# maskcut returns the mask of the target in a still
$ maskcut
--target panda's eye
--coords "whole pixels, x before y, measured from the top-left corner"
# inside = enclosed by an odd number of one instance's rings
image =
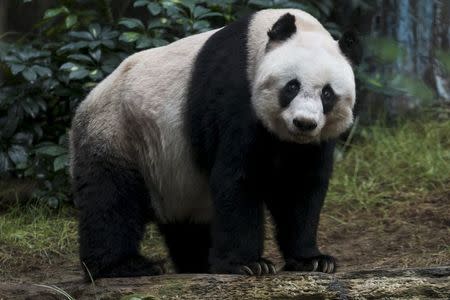
[[[321,99],[327,101],[334,100],[336,96],[333,90],[330,85],[326,85],[322,90]]]
[[[294,79],[290,81],[280,90],[279,100],[281,107],[287,107],[292,100],[296,97],[300,89],[300,82],[296,79]]]
[[[297,94],[300,88],[300,84],[297,79],[293,79],[286,84],[285,88],[287,92],[294,94],[294,93]]]
[[[321,97],[323,108],[324,113],[326,114],[331,111],[335,103],[336,103],[337,97],[332,88],[328,83],[327,85],[323,87],[321,94]]]

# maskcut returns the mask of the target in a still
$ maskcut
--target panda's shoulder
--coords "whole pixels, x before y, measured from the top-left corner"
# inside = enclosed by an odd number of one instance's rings
[[[158,65],[173,64],[182,61],[192,60],[208,39],[212,35],[220,29],[216,29],[182,38],[167,45],[141,51],[133,54],[123,61],[125,68],[138,64],[140,65],[153,64],[157,63]]]

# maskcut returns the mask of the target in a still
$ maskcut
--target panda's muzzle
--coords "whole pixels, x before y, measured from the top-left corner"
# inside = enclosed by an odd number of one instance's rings
[[[306,132],[312,131],[313,130],[317,128],[317,123],[314,121],[309,119],[301,118],[294,118],[293,121],[294,126],[301,131]]]

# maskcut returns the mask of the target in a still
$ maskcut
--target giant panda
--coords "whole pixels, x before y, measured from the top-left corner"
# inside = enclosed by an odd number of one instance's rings
[[[144,257],[138,250],[148,222],[156,223],[163,237],[176,270],[182,273],[204,272],[255,275],[272,274],[277,271],[273,263],[262,257],[265,206],[273,217],[278,245],[285,260],[284,270],[334,272],[336,263],[334,257],[320,253],[316,240],[319,218],[332,170],[335,139],[352,124],[355,96],[355,83],[353,67],[360,59],[360,43],[354,32],[345,33],[339,41],[335,40],[314,17],[303,11],[294,9],[270,9],[257,12],[236,21],[225,27],[184,38],[166,46],[143,51],[126,58],[116,70],[94,88],[77,109],[70,132],[71,166],[74,200],[79,210],[79,231],[80,259],[87,274],[94,278],[157,275],[165,272],[164,263]]]

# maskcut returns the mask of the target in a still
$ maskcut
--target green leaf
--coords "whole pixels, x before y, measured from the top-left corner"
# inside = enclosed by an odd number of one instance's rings
[[[114,41],[110,40],[102,40],[101,43],[102,44],[106,47],[110,49],[114,49],[114,48],[116,44]]]
[[[103,78],[104,77],[102,72],[100,71],[102,70],[96,69],[91,71],[90,70],[89,77],[93,80],[99,80]]]
[[[107,73],[111,73],[120,63],[123,60],[119,57],[117,56],[113,56],[103,61],[102,67],[101,67],[103,71]]]
[[[90,51],[89,53],[93,59],[97,62],[100,62],[102,54],[102,53],[101,49],[98,49],[94,51]]]
[[[29,98],[28,97],[25,101],[21,101],[20,103],[22,107],[27,114],[33,118],[35,118],[39,111],[39,106],[34,101]]]
[[[147,5],[147,7],[148,11],[154,16],[155,16],[161,13],[162,9],[162,8],[158,3],[152,2]]]
[[[137,40],[136,47],[138,49],[150,48],[152,45],[152,39],[146,36],[143,36]]]
[[[211,10],[203,7],[201,6],[196,6],[193,11],[193,15],[195,19],[196,18],[200,17],[200,16],[205,14],[211,12]]]
[[[169,22],[167,18],[161,18],[153,20],[148,23],[147,29],[150,30],[157,28],[166,28],[170,27],[169,24]]]
[[[72,31],[68,33],[69,36],[74,38],[87,40],[90,41],[94,40],[94,39],[91,33],[86,31]]]
[[[195,7],[196,1],[197,0],[182,0],[184,1],[179,1],[178,3],[187,8],[188,8],[191,13],[192,13]]]
[[[25,147],[21,145],[12,145],[8,150],[8,155],[11,161],[16,165],[23,163],[26,163],[28,159],[28,153]]]
[[[96,40],[97,41],[93,41],[89,43],[89,47],[90,49],[94,49],[101,45],[102,43],[102,41]]]
[[[10,162],[7,153],[0,151],[0,174],[4,173],[10,169]]]
[[[193,27],[194,30],[199,31],[205,31],[209,29],[210,29],[210,23],[204,20],[201,20],[199,21],[194,22]]]
[[[79,69],[80,67],[78,65],[71,62],[66,62],[68,63],[64,63],[60,68],[60,70],[69,71],[75,71]]]
[[[36,72],[32,69],[30,68],[26,68],[22,73],[23,77],[28,81],[32,83],[33,82],[36,80],[37,76]]]
[[[130,29],[136,29],[134,28],[143,29],[141,30],[145,29],[145,27],[141,20],[133,18],[122,18],[119,22],[119,24],[123,25]]]
[[[47,109],[47,103],[42,99],[36,99],[35,101],[36,103],[42,111],[46,111]]]
[[[17,132],[12,138],[13,143],[25,146],[29,146],[32,144],[33,140],[33,134],[29,132]]]
[[[202,14],[202,15],[197,18],[199,19],[203,19],[213,17],[223,17],[223,14],[216,12],[208,12],[210,13]]]
[[[113,39],[117,38],[120,34],[118,31],[114,31],[108,30],[107,29],[103,31],[102,36],[103,40]]]
[[[154,38],[153,40],[152,38],[152,42],[154,46],[155,47],[159,47],[164,46],[168,44],[169,44],[169,42],[163,39]]]
[[[81,54],[70,54],[72,55],[68,55],[67,58],[74,60],[91,64],[93,62],[92,58],[87,55]],[[64,63],[63,67],[65,65]],[[61,65],[61,67],[60,70],[62,67]],[[69,68],[70,70],[70,67]]]
[[[89,76],[89,71],[84,68],[80,67],[82,68],[76,69],[78,70],[72,71],[69,75],[69,79],[72,80],[77,80],[85,78],[88,76]]]
[[[10,69],[12,74],[15,75],[16,75],[21,72],[25,69],[26,65],[20,64],[15,64],[11,63],[13,64],[9,64]]]
[[[80,42],[70,43],[62,47],[58,50],[58,52],[62,52],[78,50],[82,48],[84,48],[88,46],[88,43],[85,41],[78,41]]]
[[[92,35],[94,38],[98,38],[99,37],[101,32],[101,28],[99,24],[93,24],[89,25],[89,31]]]
[[[251,4],[262,7],[269,7],[273,6],[272,4],[272,0],[251,0],[247,3],[250,4]]]
[[[119,40],[125,42],[129,43],[134,42],[139,39],[139,38],[141,35],[140,33],[134,32],[123,32],[119,38]]]
[[[44,15],[44,19],[52,18],[64,13],[65,14],[69,13],[69,11],[66,6],[62,6],[60,7],[46,10]]]
[[[67,29],[68,27],[68,29],[75,25],[77,23],[78,17],[75,15],[70,15],[68,16],[67,16],[65,20],[65,25]]]
[[[41,147],[35,150],[35,153],[54,157],[60,156],[64,154],[67,154],[67,149],[58,145],[51,145],[47,146]]]
[[[56,172],[67,167],[69,164],[69,156],[68,154],[64,154],[55,158],[53,162],[53,170]]]
[[[47,203],[50,207],[55,209],[59,206],[59,202],[61,202],[57,199],[59,198],[53,197],[48,197],[47,199]]]
[[[20,118],[19,108],[17,103],[14,103],[8,108],[8,112],[7,119],[6,123],[0,132],[2,138],[8,138],[13,135],[17,128]]]
[[[149,0],[138,0],[134,2],[133,6],[136,7],[140,7],[145,6],[149,4]]]
[[[33,65],[35,66],[32,66],[33,71],[35,71],[39,76],[46,77],[51,77],[52,73],[51,69],[49,69],[49,68],[37,65]]]

